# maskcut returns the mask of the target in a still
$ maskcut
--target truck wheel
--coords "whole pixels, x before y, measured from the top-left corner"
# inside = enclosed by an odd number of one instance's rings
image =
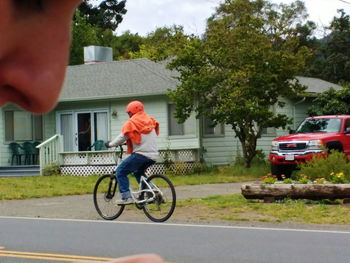
[[[283,175],[287,178],[289,178],[291,176],[293,169],[294,171],[294,166],[288,165],[281,165],[271,164],[271,173],[276,176],[277,176],[278,180],[283,180],[282,175]]]
[[[328,154],[330,154],[332,150],[339,151],[339,152],[343,152],[343,146],[341,142],[337,141],[331,141],[326,144],[327,151],[328,149]]]

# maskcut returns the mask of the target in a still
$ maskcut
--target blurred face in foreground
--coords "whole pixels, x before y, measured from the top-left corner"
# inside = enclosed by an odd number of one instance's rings
[[[29,111],[40,113],[49,111],[55,104],[61,88],[63,81],[69,53],[71,20],[74,10],[81,1],[79,0],[0,0],[0,107],[7,103],[14,103]]]
[[[14,103],[26,110],[36,113],[43,113],[52,109],[55,105],[60,92],[64,77],[68,58],[70,41],[71,19],[75,9],[82,0],[0,0],[0,107],[7,103]],[[117,263],[160,263],[164,262],[161,258],[156,255],[139,255],[131,257],[116,259],[110,262]]]

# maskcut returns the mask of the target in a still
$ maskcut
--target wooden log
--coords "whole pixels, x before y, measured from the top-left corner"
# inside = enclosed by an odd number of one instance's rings
[[[263,199],[267,197],[272,197],[276,199],[290,198],[293,199],[308,199],[312,200],[329,199],[341,199],[350,198],[350,184],[246,184],[241,186],[241,191],[243,196],[247,199]]]

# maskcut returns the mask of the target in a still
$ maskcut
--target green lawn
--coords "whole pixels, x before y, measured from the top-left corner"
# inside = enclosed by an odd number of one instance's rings
[[[330,201],[317,201],[293,200],[287,199],[274,203],[266,203],[256,200],[248,200],[239,194],[223,196],[213,196],[206,198],[184,200],[177,203],[177,207],[185,207],[190,211],[196,210],[197,214],[204,210],[203,215],[198,215],[203,219],[218,219],[230,221],[267,222],[277,223],[286,222],[293,222],[303,224],[325,224],[350,225],[350,206],[346,205],[342,205],[340,201],[328,202]]]
[[[32,177],[0,178],[0,200],[20,199],[46,197],[82,194],[91,194],[98,176],[36,176]],[[240,166],[229,166],[216,169],[211,169],[205,173],[190,175],[168,175],[175,185],[189,185],[213,183],[222,183],[248,181],[255,180],[267,173],[267,166],[255,166],[250,169],[246,169]],[[136,182],[132,177],[130,182]]]
[[[216,219],[232,221],[269,222],[294,222],[304,224],[327,224],[350,225],[350,206],[343,205],[339,202],[319,202],[286,200],[268,204],[255,200],[247,200],[240,194],[223,196],[214,196],[206,198],[181,200],[177,204],[177,210],[184,209],[184,213],[189,210],[198,217],[205,220]],[[35,177],[0,178],[0,200],[20,199],[82,194],[91,194],[98,176],[88,176],[84,177],[76,176],[39,176]],[[268,166],[264,165],[259,165],[248,169],[238,166],[223,167],[218,169],[211,169],[204,173],[189,175],[167,175],[176,186],[183,185],[189,185],[213,183],[225,183],[234,182],[253,181],[268,173]],[[130,182],[136,182],[132,177]]]

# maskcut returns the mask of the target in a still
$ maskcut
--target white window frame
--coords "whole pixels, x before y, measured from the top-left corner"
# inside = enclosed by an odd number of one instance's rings
[[[4,141],[8,143],[11,142],[16,142],[37,141],[42,141],[44,136],[44,120],[43,115],[37,115],[41,117],[41,132],[42,138],[34,138],[36,137],[35,124],[34,114],[25,111],[19,110],[4,110],[3,113],[4,133]],[[20,128],[18,127],[14,127],[13,130],[12,139],[10,140],[9,141],[6,137],[6,126],[5,128],[6,123],[5,120],[6,112],[12,112],[13,116],[13,125],[15,125],[16,124],[15,119],[16,112],[22,114],[28,115],[30,119],[26,119],[25,122],[21,122],[22,124],[25,123],[24,125],[29,127]],[[26,139],[25,137],[19,138],[19,134],[16,138],[16,131],[23,130],[23,129],[28,130],[28,129],[31,131],[29,136]]]
[[[220,123],[213,127],[214,131],[213,133],[206,133],[206,127],[210,124],[206,122],[210,121],[211,120],[207,117],[203,117],[202,120],[202,129],[203,137],[209,138],[212,137],[224,137],[225,135],[225,125],[222,123]]]
[[[171,118],[173,118],[174,121],[177,121],[173,114],[173,112],[171,112],[171,105],[176,105],[168,103],[167,106],[168,129],[168,135],[170,139],[191,138],[192,138],[196,137],[197,131],[196,121],[193,113],[184,123],[180,124],[177,124],[182,126],[183,133],[184,134],[180,135],[171,134],[170,127]]]
[[[78,146],[76,142],[78,134],[78,125],[77,118],[78,114],[83,113],[90,113],[90,123],[91,127],[95,127],[94,118],[95,117],[93,117],[95,113],[102,113],[102,112],[107,114],[107,137],[110,138],[110,113],[109,109],[105,108],[98,108],[96,109],[85,109],[69,110],[57,111],[56,114],[56,132],[57,134],[61,134],[61,124],[60,119],[61,115],[68,114],[72,114],[73,122],[73,131],[74,135],[73,142],[73,151],[76,152],[78,151]],[[92,142],[95,137],[95,130],[91,128],[91,140]]]

